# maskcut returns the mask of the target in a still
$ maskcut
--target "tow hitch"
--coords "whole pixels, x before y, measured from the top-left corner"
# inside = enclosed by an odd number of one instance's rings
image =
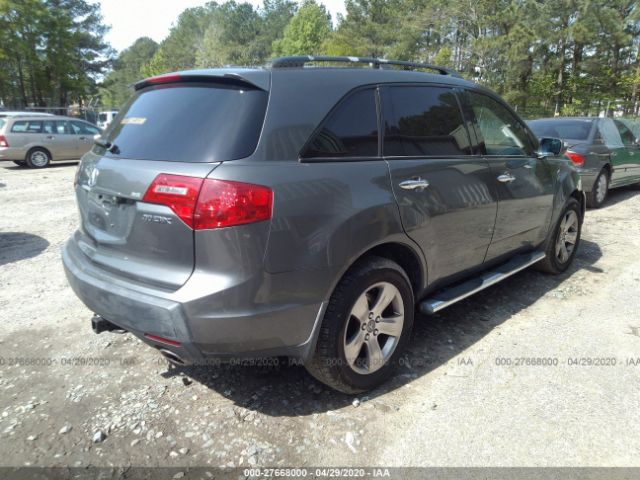
[[[96,314],[95,313],[91,319],[91,323],[93,331],[97,334],[99,334],[106,331],[110,331],[116,333],[126,333],[127,331]]]

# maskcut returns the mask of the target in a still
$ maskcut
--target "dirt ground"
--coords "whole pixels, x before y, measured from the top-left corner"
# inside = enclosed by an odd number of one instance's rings
[[[60,259],[60,247],[76,227],[78,216],[71,187],[76,165],[68,163],[37,172],[0,163],[0,465],[79,466],[353,466],[638,466],[640,454],[640,189],[628,188],[613,191],[604,209],[587,212],[580,251],[571,270],[558,278],[527,270],[431,318],[418,317],[403,369],[390,384],[363,397],[336,394],[311,378],[302,367],[284,363],[270,367],[169,368],[157,353],[131,336],[111,333],[93,334],[89,321],[91,314],[67,286]]]

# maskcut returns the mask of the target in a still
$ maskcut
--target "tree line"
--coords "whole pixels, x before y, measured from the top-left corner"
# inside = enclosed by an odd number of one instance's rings
[[[113,59],[102,39],[105,31],[98,10],[82,0],[0,0],[2,19],[15,26],[6,31],[0,22],[0,98],[39,103],[67,101],[73,96],[84,99],[88,93],[98,93],[105,107],[119,107],[130,94],[130,85],[141,78],[176,70],[234,65],[262,65],[273,56],[313,54],[369,56],[417,61],[453,67],[465,77],[496,90],[524,116],[571,115],[592,115],[619,110],[630,116],[640,114],[640,9],[634,0],[345,0],[346,13],[333,20],[325,8],[314,0],[265,0],[259,9],[247,3],[233,1],[186,9],[175,22],[166,38],[159,43],[143,37]],[[27,21],[21,15],[40,15],[40,22]],[[12,37],[12,46],[6,43],[6,37]],[[16,4],[33,6],[18,9]],[[9,6],[7,19],[3,7]]]

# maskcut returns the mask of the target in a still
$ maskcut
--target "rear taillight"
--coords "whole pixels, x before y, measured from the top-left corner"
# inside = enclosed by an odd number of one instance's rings
[[[268,187],[232,181],[209,179],[205,179],[165,174],[160,174],[153,182],[145,194],[143,200],[144,202],[160,204],[168,206],[190,227],[197,230],[221,228],[251,223],[270,219],[272,214],[273,193]]]
[[[585,157],[582,155],[574,152],[568,151],[566,153],[565,151],[565,156],[569,159],[570,159],[573,164],[580,167],[584,165],[585,161]]]
[[[194,212],[196,203],[203,181],[201,178],[165,174],[160,174],[154,180],[146,192],[143,198],[143,202],[165,205],[172,209],[181,220],[190,227],[194,229]]]
[[[9,147],[8,141],[4,135],[0,135],[0,147]]]

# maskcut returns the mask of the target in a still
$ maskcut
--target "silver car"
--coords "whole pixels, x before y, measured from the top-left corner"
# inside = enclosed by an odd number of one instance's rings
[[[0,160],[9,160],[21,166],[27,166],[31,168],[43,168],[48,166],[51,161],[70,160],[76,160],[92,148],[94,135],[101,133],[97,127],[85,121],[62,116],[40,115],[42,116],[16,116],[0,118]]]

